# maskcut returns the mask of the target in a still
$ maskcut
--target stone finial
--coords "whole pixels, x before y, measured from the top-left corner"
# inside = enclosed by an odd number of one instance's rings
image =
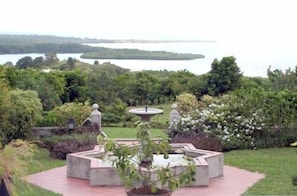
[[[92,106],[93,110],[98,110],[99,109],[99,105],[97,104],[93,104]]]

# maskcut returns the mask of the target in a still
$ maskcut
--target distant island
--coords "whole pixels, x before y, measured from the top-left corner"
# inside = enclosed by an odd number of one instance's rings
[[[177,53],[161,51],[150,51],[134,49],[113,49],[101,47],[93,47],[85,44],[96,43],[170,43],[177,42],[202,42],[204,41],[190,40],[136,40],[130,39],[120,40],[100,39],[68,37],[64,37],[45,35],[18,35],[0,34],[0,54],[14,54],[37,53],[84,53],[80,58],[93,59],[131,59],[154,60],[190,60],[200,58],[204,58],[203,54],[189,54]]]

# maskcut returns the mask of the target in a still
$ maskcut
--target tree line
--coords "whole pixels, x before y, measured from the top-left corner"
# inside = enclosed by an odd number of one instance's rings
[[[2,123],[7,116],[7,111],[11,111],[11,117],[15,118],[19,110],[23,111],[23,108],[27,108],[28,116],[19,124],[22,125],[26,120],[35,118],[32,114],[37,114],[42,111],[44,115],[58,107],[70,103],[98,103],[102,112],[111,116],[115,119],[121,119],[125,106],[153,105],[167,103],[171,103],[176,100],[177,96],[183,93],[188,93],[193,94],[199,101],[204,95],[219,96],[235,91],[242,92],[239,94],[245,98],[245,93],[264,92],[275,92],[284,94],[291,99],[297,99],[294,95],[287,93],[297,91],[297,69],[284,71],[280,70],[267,70],[267,78],[257,77],[245,77],[242,73],[237,65],[235,57],[231,56],[215,59],[211,65],[211,69],[208,73],[200,75],[195,75],[187,70],[173,71],[164,70],[156,71],[133,71],[108,63],[97,63],[93,65],[87,64],[70,57],[65,61],[61,61],[53,55],[46,55],[46,61],[33,59],[33,66],[19,62],[14,66],[4,65],[0,66],[0,77],[1,81],[0,90],[0,118]],[[40,108],[38,103],[35,104],[32,102],[40,100]],[[16,119],[11,119],[15,126]],[[32,108],[36,108],[36,112],[32,112]],[[5,129],[8,127],[3,123]],[[40,62],[35,65],[34,62]],[[28,97],[27,101],[23,100]]]

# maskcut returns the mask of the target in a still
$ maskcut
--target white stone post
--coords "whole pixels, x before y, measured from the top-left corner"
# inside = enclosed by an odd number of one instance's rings
[[[177,105],[175,102],[173,105],[172,103],[171,109],[172,109],[170,113],[169,122],[169,128],[174,128],[172,127],[176,128],[177,124],[180,119],[180,115],[178,111],[177,110]]]
[[[90,115],[91,123],[92,130],[93,129],[96,131],[101,132],[101,112],[99,111],[98,110],[99,107],[98,104],[93,104],[92,106],[93,110]]]

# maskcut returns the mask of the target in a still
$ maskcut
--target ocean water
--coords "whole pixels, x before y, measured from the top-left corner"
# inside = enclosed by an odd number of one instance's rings
[[[245,76],[254,76],[267,77],[267,69],[271,66],[271,70],[278,69],[285,71],[290,68],[293,69],[297,64],[297,42],[281,41],[276,41],[272,42],[264,41],[249,41],[235,42],[229,41],[227,42],[189,42],[167,43],[113,43],[91,44],[89,45],[112,48],[129,48],[156,51],[165,51],[181,53],[188,53],[203,54],[206,58],[191,60],[176,60],[172,61],[162,60],[128,60],[106,59],[97,59],[99,63],[108,62],[132,70],[130,71],[153,70],[174,70],[172,71],[187,70],[198,75],[206,73],[211,70],[211,64],[215,58],[219,60],[224,57],[229,56],[234,56],[236,59],[236,63]],[[0,55],[0,65],[9,61],[15,64],[19,59],[25,56],[30,56],[33,58],[40,56],[44,56],[44,54],[11,54],[7,55]],[[79,54],[57,54],[58,58],[61,60],[71,57],[75,58],[81,61],[93,64],[96,59],[81,59]]]

